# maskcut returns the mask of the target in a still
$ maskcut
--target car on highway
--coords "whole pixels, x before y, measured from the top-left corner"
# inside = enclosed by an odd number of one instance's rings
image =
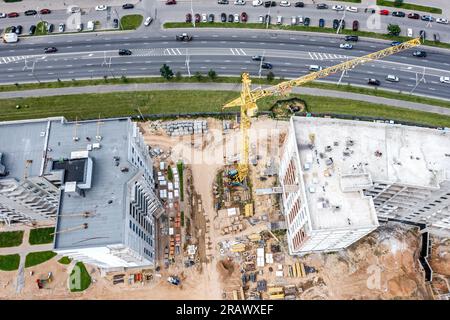
[[[47,24],[47,31],[48,33],[52,33],[54,29],[54,25],[52,23],[48,23],[50,24]]]
[[[282,7],[290,7],[291,5],[292,4],[288,1],[281,1],[279,5]]]
[[[319,27],[323,28],[325,25],[325,21],[322,17],[320,20],[319,18]]]
[[[208,14],[204,13],[202,15],[202,22],[205,23],[209,20],[207,20],[207,15]]]
[[[194,17],[195,21],[195,23],[199,23],[201,19],[201,18],[200,14],[196,13]]]
[[[397,41],[393,41],[392,43],[391,41],[391,46],[396,46],[401,44],[403,42]]]
[[[48,47],[44,48],[44,53],[54,53],[58,51],[56,47]]]
[[[118,19],[114,19],[113,22],[113,28],[118,28],[119,27],[119,23]]]
[[[392,16],[399,17],[405,17],[406,15],[404,12],[400,11],[393,11],[392,14]]]
[[[304,3],[302,2],[297,2],[293,5],[296,7],[304,7]]]
[[[258,21],[260,22],[258,23],[264,23],[264,16],[263,15],[259,15]]]
[[[389,82],[399,82],[399,78],[397,76],[390,74],[386,76],[385,80]]]
[[[208,21],[209,23],[213,23],[215,18],[214,13],[213,15],[212,13],[208,15]]]
[[[417,50],[413,52],[412,55],[416,57],[426,57],[427,55],[428,54],[424,51],[420,50]]]
[[[153,19],[153,18],[149,16],[150,17],[147,17],[144,23],[145,26],[148,26],[152,23]]]
[[[408,18],[413,19],[420,19],[420,15],[416,13],[409,13],[407,16]]]
[[[234,22],[238,23],[239,21],[240,23],[240,18],[239,14],[234,14]]]
[[[12,12],[7,14],[8,18],[14,18],[19,16],[19,13],[16,12]]]
[[[339,11],[343,11],[344,9],[345,8],[341,5],[333,5],[332,8],[332,10]]]
[[[446,76],[441,76],[440,78],[440,82],[443,83],[450,84],[450,77]]]
[[[21,35],[23,30],[23,29],[22,25],[18,25],[17,27],[16,25],[16,29],[15,32],[17,35]]]
[[[97,5],[95,8],[96,11],[103,11],[107,10],[108,6],[104,5]]]
[[[433,22],[434,20],[434,18],[432,16],[428,15],[422,15],[421,18],[422,21],[426,21]]]
[[[343,49],[352,49],[353,47],[353,45],[348,43],[342,43],[341,45],[340,43],[340,48]]]
[[[328,5],[324,3],[319,3],[321,4],[317,4],[316,8],[319,9],[328,9]]]
[[[229,1],[227,0],[218,0],[218,4],[229,4]]]
[[[236,5],[245,5],[246,3],[246,1],[244,0],[235,0],[234,3]]]
[[[358,31],[359,27],[359,22],[358,20],[354,20],[352,24],[352,30],[354,31]]]
[[[49,9],[43,8],[45,9],[41,9],[40,12],[39,10],[40,14],[50,14],[51,12],[51,10]]]
[[[354,35],[348,35],[344,37],[345,41],[353,41],[357,42],[358,40],[358,36]]]
[[[229,14],[228,17],[228,22],[232,23],[233,21],[234,23],[234,15],[233,14]]]
[[[389,15],[389,10],[383,9],[379,11],[379,14],[382,15]]]
[[[122,56],[127,55],[132,55],[132,54],[131,50],[127,49],[119,49],[118,51],[118,55]]]
[[[261,68],[264,69],[272,69],[273,67],[273,65],[269,63],[265,62],[264,61],[261,65]]]
[[[437,17],[436,22],[442,24],[447,24],[449,23],[448,20],[449,19],[443,18],[438,18]]]
[[[4,13],[0,13],[0,18],[6,18],[7,16],[8,15]]]
[[[270,7],[274,7],[276,6],[276,2],[274,1],[266,1],[265,0],[264,5],[266,8]]]
[[[191,23],[192,21],[192,17],[191,13],[187,13],[185,16],[185,22],[187,23]]]
[[[304,26],[308,27],[310,24],[310,18],[309,17],[305,17],[304,20],[303,25],[304,23]]]
[[[31,35],[33,35],[35,33],[36,27],[35,25],[31,25],[29,29],[29,30],[28,34]]]
[[[240,16],[242,22],[247,22],[248,20],[248,16],[246,12],[242,12],[241,14],[241,18]]]
[[[252,4],[254,7],[263,5],[263,1],[261,0],[254,0],[252,3]]]
[[[37,11],[35,10],[27,10],[23,13],[27,16],[33,16],[37,14]]]
[[[255,55],[250,58],[254,61],[263,61],[264,59],[264,57],[260,55]]]
[[[315,72],[320,71],[323,69],[321,66],[317,65],[310,65],[309,67],[309,71]]]
[[[371,85],[379,86],[381,84],[379,80],[372,78],[371,77],[368,81],[368,84]]]
[[[60,32],[64,32],[65,28],[65,24],[64,23],[60,23],[58,27],[58,31]]]
[[[193,38],[192,36],[186,33],[183,33],[179,35],[176,35],[176,40],[179,41],[188,42],[192,40]]]
[[[133,9],[134,7],[134,5],[129,3],[122,5],[122,9]]]
[[[175,5],[177,3],[176,0],[167,0],[165,4],[168,5]]]

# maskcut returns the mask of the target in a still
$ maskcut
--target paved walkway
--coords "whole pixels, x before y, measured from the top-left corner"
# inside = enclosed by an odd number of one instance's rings
[[[73,87],[50,89],[42,89],[18,91],[4,92],[0,92],[0,99],[4,99],[26,97],[37,97],[97,93],[120,92],[163,90],[213,90],[236,91],[240,91],[240,84],[226,83],[144,83],[142,84],[99,85],[95,86]],[[301,87],[297,87],[292,89],[292,93],[317,96],[324,96],[354,100],[363,101],[402,108],[420,111],[429,112],[450,116],[450,108],[441,107],[406,101],[346,92],[321,89]]]

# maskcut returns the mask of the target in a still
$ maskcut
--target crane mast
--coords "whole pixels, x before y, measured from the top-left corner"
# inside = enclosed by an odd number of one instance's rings
[[[251,125],[251,117],[255,116],[258,109],[256,101],[262,98],[274,95],[286,95],[293,87],[297,87],[309,82],[343,71],[351,69],[357,66],[371,61],[378,60],[391,55],[421,45],[420,38],[416,38],[388,48],[329,67],[292,80],[285,81],[273,86],[266,88],[258,88],[251,91],[251,80],[248,73],[242,73],[242,87],[240,97],[231,101],[223,106],[222,109],[236,107],[240,107],[240,112],[241,120],[240,124],[241,142],[241,151],[240,160],[238,166],[238,173],[236,177],[237,181],[242,182],[247,177],[249,169],[249,140],[248,131]]]

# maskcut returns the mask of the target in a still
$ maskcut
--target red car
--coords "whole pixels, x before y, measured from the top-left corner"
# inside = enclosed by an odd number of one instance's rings
[[[380,15],[389,15],[389,10],[383,9],[384,10],[380,10],[380,13],[379,11]]]
[[[41,9],[40,12],[40,14],[50,14],[51,12],[51,10],[49,9]]]
[[[176,0],[167,0],[166,3],[166,5],[175,5],[176,4]]]
[[[186,24],[187,23],[191,23],[192,21],[192,17],[191,13],[187,13],[185,17]]]
[[[16,12],[12,12],[7,14],[8,18],[12,18],[20,16],[18,15],[20,14]]]
[[[247,22],[248,18],[248,16],[246,12],[242,12],[241,15],[241,22]]]

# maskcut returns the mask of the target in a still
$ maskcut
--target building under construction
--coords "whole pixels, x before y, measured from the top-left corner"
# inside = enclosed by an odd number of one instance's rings
[[[154,191],[153,165],[148,150],[138,129],[137,124],[126,118],[97,121],[67,122],[63,117],[33,120],[6,122],[0,123],[0,218],[7,224],[17,223],[56,222],[56,229],[54,243],[54,251],[106,269],[119,267],[154,266],[156,250],[155,220],[162,212],[162,207]]]
[[[290,127],[279,169],[279,179],[283,191],[282,196],[283,210],[287,220],[289,249],[291,254],[301,254],[317,251],[335,251],[346,247],[377,228],[379,221],[393,220],[428,225],[424,230],[443,237],[450,237],[450,131],[446,129],[433,129],[407,126],[398,124],[301,117],[291,117]]]

